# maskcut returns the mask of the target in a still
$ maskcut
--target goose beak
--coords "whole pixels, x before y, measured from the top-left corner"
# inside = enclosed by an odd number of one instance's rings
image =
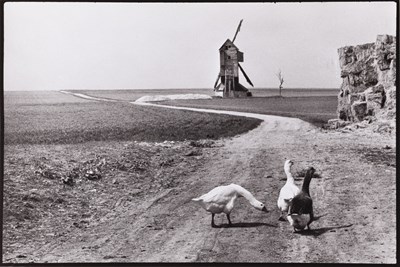
[[[262,211],[267,212],[268,212],[267,208],[264,206],[262,210]]]

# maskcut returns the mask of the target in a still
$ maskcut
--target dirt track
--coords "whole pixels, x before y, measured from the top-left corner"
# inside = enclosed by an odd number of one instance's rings
[[[163,191],[142,202],[125,202],[109,212],[101,222],[71,234],[67,239],[62,240],[55,238],[39,249],[23,249],[17,253],[29,254],[36,262],[253,262],[309,262],[396,263],[396,208],[395,165],[388,166],[387,162],[378,161],[382,154],[395,150],[395,140],[362,130],[356,133],[324,132],[298,119],[259,115],[266,119],[258,128],[246,134],[232,138],[218,141],[222,145],[212,149],[205,163],[200,168],[184,177],[178,188]],[[315,203],[315,213],[317,220],[311,224],[311,231],[295,235],[288,223],[278,221],[279,214],[276,205],[279,189],[284,183],[283,163],[288,157],[295,162],[293,169],[297,183],[301,185],[302,179],[295,174],[309,166],[313,166],[321,177],[312,179],[310,191]],[[238,199],[231,216],[234,227],[227,227],[226,216],[216,215],[216,222],[221,228],[211,228],[211,215],[189,200],[200,195],[216,186],[236,182],[249,190],[259,200],[264,202],[270,212],[264,213],[254,209],[242,198]],[[375,158],[367,157],[372,152],[379,155]],[[382,149],[386,145],[393,147],[390,151]]]

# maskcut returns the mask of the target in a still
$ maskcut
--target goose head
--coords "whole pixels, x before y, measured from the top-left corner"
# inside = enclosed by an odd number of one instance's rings
[[[267,212],[268,212],[267,208],[265,206],[262,202],[259,201],[254,199],[254,200],[249,203],[255,208],[262,211]]]
[[[306,172],[306,176],[311,176],[312,177],[314,175],[315,171],[316,170],[312,167],[309,167]]]
[[[292,160],[289,159],[285,161],[284,168],[285,172],[290,172],[291,168],[294,163]]]

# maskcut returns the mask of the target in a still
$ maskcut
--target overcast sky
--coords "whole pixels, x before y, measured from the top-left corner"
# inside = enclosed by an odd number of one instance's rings
[[[219,49],[226,39],[232,39],[240,20],[244,20],[235,43],[244,54],[242,66],[256,87],[278,87],[276,73],[281,69],[285,79],[284,88],[338,88],[341,82],[337,51],[339,47],[375,42],[377,34],[396,35],[396,2],[286,3],[172,3],[51,3],[7,2],[4,9],[4,90],[112,89],[189,88],[212,88],[219,72]],[[251,88],[241,75],[241,84]]]

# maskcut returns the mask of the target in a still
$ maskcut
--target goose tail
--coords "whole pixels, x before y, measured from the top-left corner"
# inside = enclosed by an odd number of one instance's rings
[[[203,199],[199,198],[192,198],[194,199],[190,199],[195,202],[199,202]]]

